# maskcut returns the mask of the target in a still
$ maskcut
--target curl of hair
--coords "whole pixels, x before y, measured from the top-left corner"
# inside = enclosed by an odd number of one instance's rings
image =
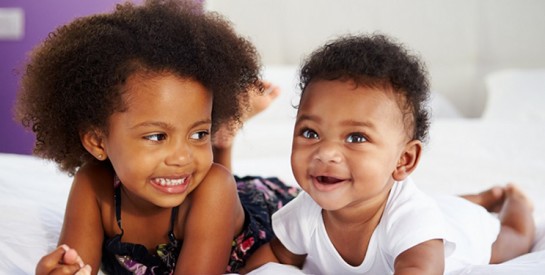
[[[412,138],[427,142],[430,118],[427,102],[429,98],[429,83],[425,66],[418,57],[409,53],[402,45],[395,42],[390,38],[381,34],[374,34],[370,35],[346,35],[329,42],[316,50],[306,59],[301,68],[299,85],[303,95],[307,86],[314,80],[352,80],[358,85],[373,87],[391,88],[396,94],[402,96],[399,104],[403,111],[407,129]]]
[[[17,119],[26,127],[31,129],[36,135],[34,153],[39,156],[56,161],[61,169],[72,174],[83,164],[94,159],[84,148],[80,140],[81,134],[93,129],[107,132],[108,118],[115,112],[123,111],[125,107],[122,99],[123,87],[128,77],[136,72],[166,72],[198,81],[213,94],[212,129],[213,133],[222,124],[232,125],[239,123],[248,103],[248,91],[262,88],[259,81],[260,62],[255,49],[249,41],[237,35],[228,21],[218,14],[205,11],[193,1],[151,0],[139,5],[128,3],[118,5],[113,12],[82,17],[57,29],[33,50],[23,75],[15,111]]]

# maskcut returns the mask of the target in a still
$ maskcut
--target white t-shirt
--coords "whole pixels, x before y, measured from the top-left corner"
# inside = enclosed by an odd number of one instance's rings
[[[400,182],[395,182],[392,188],[382,217],[371,237],[364,261],[358,266],[352,266],[346,263],[335,249],[328,236],[322,218],[321,209],[308,194],[303,192],[273,215],[273,228],[277,237],[288,250],[295,254],[308,254],[302,272],[310,274],[393,274],[394,259],[404,251],[420,243],[433,239],[443,239],[445,243],[445,255],[447,256],[446,271],[458,267],[465,259],[454,261],[455,265],[450,265],[448,261],[456,246],[450,239],[464,239],[464,236],[455,236],[460,233],[448,228],[450,222],[457,222],[444,217],[442,210],[433,199],[421,192],[410,179]],[[484,254],[483,258],[490,257],[490,251],[481,252],[477,251],[472,254]],[[446,205],[450,208],[454,207],[452,203],[458,205],[458,200],[449,201]],[[463,202],[463,206],[474,206],[469,203]],[[497,221],[494,225],[500,230]],[[487,244],[490,250],[491,242]]]

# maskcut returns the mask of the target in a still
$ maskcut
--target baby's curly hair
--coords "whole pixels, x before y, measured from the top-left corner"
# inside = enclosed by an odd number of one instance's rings
[[[314,51],[304,62],[300,74],[300,86],[303,96],[305,89],[313,80],[352,80],[358,85],[370,87],[391,87],[396,94],[402,95],[402,99],[399,103],[404,113],[407,130],[412,139],[416,139],[423,142],[427,142],[430,117],[427,107],[427,102],[429,98],[429,83],[425,66],[417,56],[409,54],[402,45],[395,42],[390,38],[381,34],[374,34],[370,35],[350,35],[342,36]]]
[[[158,73],[166,72],[198,81],[213,94],[212,133],[222,124],[234,125],[241,122],[242,114],[248,106],[248,91],[263,90],[259,80],[260,63],[256,50],[250,42],[235,33],[230,22],[218,14],[205,11],[192,1],[160,0],[150,0],[141,5],[135,5],[130,3],[118,4],[114,12],[79,18],[55,30],[33,51],[22,78],[16,109],[16,117],[26,127],[31,129],[36,135],[35,154],[44,158],[56,161],[61,169],[71,174],[75,173],[76,169],[93,158],[84,148],[80,140],[80,135],[92,129],[98,129],[107,133],[108,119],[114,112],[124,111],[125,106],[122,100],[123,86],[130,75],[141,72]]]

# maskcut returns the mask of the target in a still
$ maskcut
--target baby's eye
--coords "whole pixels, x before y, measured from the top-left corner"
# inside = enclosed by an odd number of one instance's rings
[[[209,131],[199,131],[194,133],[189,137],[192,139],[196,140],[200,140],[204,139],[209,135]]]
[[[144,139],[146,139],[152,141],[161,141],[166,139],[166,134],[160,133],[156,133],[158,134],[153,134],[145,136]]]
[[[353,133],[349,135],[348,135],[346,139],[347,142],[350,143],[362,143],[367,141],[367,139],[363,134],[359,133]]]
[[[307,139],[318,139],[319,137],[317,133],[314,130],[306,128],[301,131],[301,136]]]

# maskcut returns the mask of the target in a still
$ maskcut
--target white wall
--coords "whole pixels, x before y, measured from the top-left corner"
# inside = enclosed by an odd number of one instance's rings
[[[483,76],[490,72],[508,68],[545,68],[545,0],[420,0],[390,1],[352,0],[206,0],[207,9],[221,12],[234,23],[236,30],[252,40],[262,55],[263,64],[299,64],[303,57],[317,47],[338,34],[379,31],[393,36],[422,57],[427,64],[432,82],[432,89],[443,94],[453,102],[463,114],[469,117],[481,116],[486,96]]]

